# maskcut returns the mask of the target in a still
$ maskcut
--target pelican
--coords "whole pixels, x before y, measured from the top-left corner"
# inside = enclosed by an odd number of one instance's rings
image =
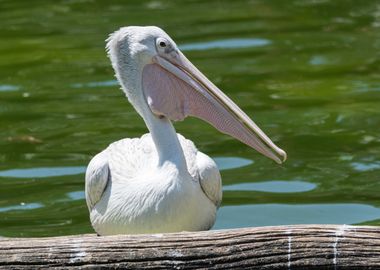
[[[209,123],[221,132],[230,135],[279,163],[286,161],[286,153],[275,145],[247,115],[229,98],[211,82],[187,59],[174,42],[162,29],[152,26],[144,27],[130,26],[121,28],[108,37],[106,48],[118,81],[128,100],[143,119],[150,133],[145,134],[141,138],[125,139],[114,142],[92,159],[87,167],[85,188],[86,200],[93,228],[100,235],[174,232],[208,230],[213,226],[216,218],[216,212],[222,200],[222,188],[221,177],[216,164],[211,158],[199,151],[191,141],[176,133],[171,121],[180,121],[189,116],[197,117]]]

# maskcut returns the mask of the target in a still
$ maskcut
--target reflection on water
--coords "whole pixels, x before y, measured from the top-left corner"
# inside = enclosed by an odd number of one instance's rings
[[[72,200],[84,200],[85,198],[85,192],[83,191],[75,191],[67,193],[67,197],[71,199]]]
[[[219,209],[216,223],[213,229],[219,229],[258,226],[280,225],[301,224],[354,224],[374,220],[380,218],[380,209],[370,205],[360,204],[351,204],[300,204],[296,205],[284,204],[262,204],[252,205],[226,206]]]
[[[254,163],[253,161],[248,159],[236,157],[215,157],[213,159],[217,165],[220,171],[221,170],[226,170],[239,168],[244,167],[250,165]]]
[[[303,181],[264,181],[266,182],[245,183],[235,184],[226,186],[222,189],[225,191],[259,191],[263,192],[284,193],[303,192],[310,191],[316,188],[316,184]]]
[[[380,91],[380,85],[377,83],[373,84],[369,84],[368,82],[356,80],[352,82],[352,87],[356,93],[362,93],[374,91]]]
[[[0,207],[0,212],[14,211],[27,210],[35,209],[44,207],[44,205],[40,203],[22,203],[18,205],[14,205],[8,206]]]
[[[216,49],[233,49],[240,48],[259,47],[268,45],[272,42],[269,40],[258,38],[253,38],[247,39],[249,38],[245,39],[234,39],[218,40],[206,42],[191,43],[187,44],[179,45],[179,48],[183,51],[203,50]]]
[[[83,83],[75,83],[70,86],[73,88],[84,88],[84,87],[88,88],[92,88],[107,87],[117,86],[119,85],[117,81],[118,80],[108,80],[106,81],[91,82]]]
[[[20,87],[15,85],[1,85],[0,83],[0,92],[16,91],[20,89]]]
[[[19,169],[15,169],[0,171],[0,177],[21,178],[34,178],[39,177],[37,178],[51,177],[69,175],[75,175],[83,173],[86,171],[86,167],[82,166],[74,166],[70,167],[55,167],[37,168]]]
[[[312,57],[309,62],[312,65],[316,65],[314,66],[320,65],[324,65],[328,63],[328,59],[327,61],[326,57],[318,55],[316,55]]]
[[[366,163],[358,162],[352,162],[351,165],[352,168],[357,171],[362,172],[377,170],[380,170],[380,162],[370,162]]]

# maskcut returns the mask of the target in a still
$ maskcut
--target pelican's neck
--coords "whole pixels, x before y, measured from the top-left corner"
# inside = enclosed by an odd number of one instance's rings
[[[150,132],[159,157],[159,166],[163,166],[167,162],[174,163],[179,170],[187,170],[186,162],[184,153],[175,130],[170,120],[166,118],[161,119],[154,115],[148,105],[143,94],[142,87],[142,69],[134,69],[130,67],[134,64],[127,65],[122,62],[118,62],[118,65],[115,65],[116,75],[120,83],[130,102],[141,116]],[[128,78],[134,78],[129,81]],[[136,63],[135,66],[139,66]]]
[[[185,157],[176,132],[170,120],[166,118],[159,119],[148,110],[143,117],[145,122],[150,132],[158,154],[159,158],[159,166],[163,166],[167,162],[173,163],[180,169],[185,169],[187,170]]]

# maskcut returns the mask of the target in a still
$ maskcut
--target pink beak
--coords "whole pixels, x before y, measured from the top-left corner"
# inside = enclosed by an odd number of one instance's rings
[[[174,50],[168,57],[164,57],[157,55],[153,58],[153,64],[149,64],[144,67],[142,80],[144,93],[148,103],[153,113],[160,116],[164,116],[174,121],[182,120],[188,116],[193,116],[208,122],[221,132],[229,135],[248,145],[264,155],[279,163],[286,161],[286,153],[272,142],[269,138],[238,106],[200,72],[180,51]]]

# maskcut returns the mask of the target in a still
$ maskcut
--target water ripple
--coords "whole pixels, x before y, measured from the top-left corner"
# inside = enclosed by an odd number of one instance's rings
[[[119,84],[117,80],[109,80],[105,81],[92,82],[82,83],[77,83],[71,84],[71,87],[74,88],[88,88],[105,87],[118,86]]]
[[[338,204],[301,204],[297,205],[285,204],[261,204],[251,205],[229,206],[224,206],[218,211],[216,224],[213,229],[237,228],[241,227],[262,226],[287,225],[296,224],[355,224],[378,219],[380,218],[380,209],[371,205],[348,203],[342,203]]]
[[[311,56],[313,57],[309,60],[309,64],[315,66],[324,65],[328,64],[329,61],[328,60],[326,57],[319,55],[314,55],[316,56]]]
[[[8,85],[4,84],[6,85],[0,85],[0,92],[6,92],[17,91],[21,88],[19,86],[13,85]]]
[[[317,186],[316,184],[304,181],[298,181],[300,180],[292,181],[272,180],[274,181],[268,181],[252,183],[242,183],[225,186],[223,189],[225,191],[259,191],[263,192],[282,193],[286,193],[303,192],[310,191],[316,188]]]
[[[236,157],[215,157],[213,159],[217,165],[220,171],[221,170],[225,170],[238,168],[243,167],[250,165],[254,163],[254,161],[248,159]]]
[[[18,210],[28,210],[40,208],[44,207],[44,205],[40,203],[21,203],[18,205],[14,205],[2,207],[0,207],[0,212],[4,212]]]
[[[232,49],[239,48],[258,47],[265,46],[271,44],[271,41],[266,39],[258,38],[244,38],[239,39],[230,39],[210,41],[208,42],[191,43],[180,45],[179,48],[184,51],[204,50],[215,49]]]
[[[70,192],[66,194],[71,200],[80,200],[85,199],[85,192],[82,190],[78,191],[76,191]]]
[[[352,168],[357,171],[362,172],[370,171],[375,170],[379,170],[380,168],[380,162],[365,163],[359,162],[352,162],[351,165]]]
[[[86,171],[86,167],[84,166],[74,166],[70,167],[49,167],[33,168],[19,169],[15,169],[0,171],[0,177],[23,178],[32,178],[39,177],[39,178],[59,176],[70,175],[75,175],[84,173]]]

